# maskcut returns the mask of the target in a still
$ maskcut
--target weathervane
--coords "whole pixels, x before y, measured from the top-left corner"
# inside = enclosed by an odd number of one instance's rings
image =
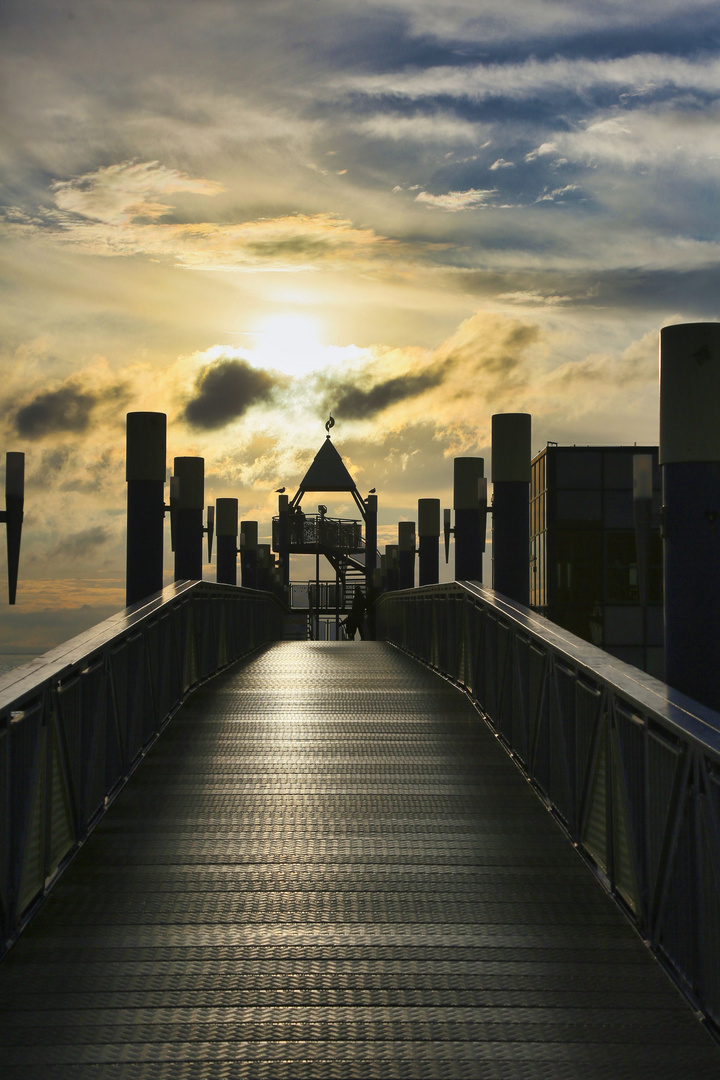
[[[330,413],[329,420],[325,423],[325,427],[327,434],[327,438],[330,439],[330,430],[335,424],[335,420]]]

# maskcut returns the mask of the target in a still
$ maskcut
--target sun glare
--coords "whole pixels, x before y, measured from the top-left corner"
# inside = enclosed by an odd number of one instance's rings
[[[256,360],[264,366],[272,367],[291,375],[298,376],[327,364],[326,348],[320,340],[320,323],[312,317],[303,315],[276,315],[270,317],[259,325],[253,348]]]

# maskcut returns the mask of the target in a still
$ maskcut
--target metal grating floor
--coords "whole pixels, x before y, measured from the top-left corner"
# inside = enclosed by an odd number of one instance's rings
[[[47,903],[0,967],[0,1075],[6,1080],[41,1078],[316,1078],[468,1077],[507,1080],[718,1078],[720,1051],[592,876],[461,693],[384,643],[285,643],[270,648],[196,692],[175,718],[53,891]]]

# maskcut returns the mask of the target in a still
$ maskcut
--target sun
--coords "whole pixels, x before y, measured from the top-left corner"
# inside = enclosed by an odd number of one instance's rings
[[[258,329],[254,335],[254,359],[264,367],[272,367],[293,376],[302,375],[327,364],[326,348],[320,340],[321,327],[319,321],[311,316],[291,314],[272,315],[258,325]]]

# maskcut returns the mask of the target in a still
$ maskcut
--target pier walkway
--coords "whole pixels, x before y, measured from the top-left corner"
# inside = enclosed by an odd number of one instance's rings
[[[0,967],[0,1075],[6,1080],[114,1078],[414,1077],[545,1078],[716,1079],[720,1074],[720,1051],[462,693],[388,644],[284,642],[238,663],[191,695],[101,820]]]

